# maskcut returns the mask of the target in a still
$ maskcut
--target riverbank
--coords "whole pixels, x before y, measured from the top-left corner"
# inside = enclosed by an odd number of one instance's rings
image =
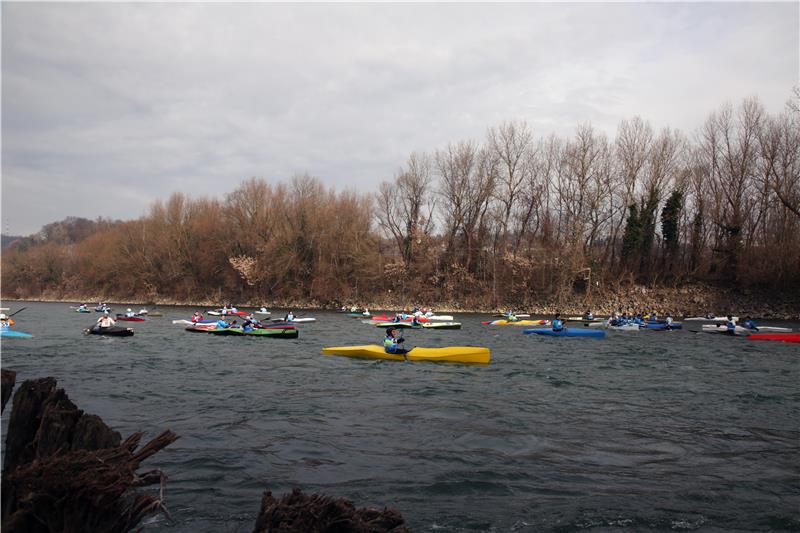
[[[522,302],[508,302],[498,306],[491,306],[489,297],[471,296],[458,300],[428,301],[414,301],[390,292],[357,301],[325,302],[309,299],[231,300],[236,306],[245,308],[265,306],[269,309],[285,309],[328,310],[337,309],[343,305],[364,307],[375,311],[409,309],[413,306],[426,306],[442,313],[494,313],[510,309],[531,314],[548,316],[558,312],[566,314],[581,314],[589,308],[597,315],[606,315],[621,308],[626,311],[654,311],[660,315],[669,313],[676,317],[703,315],[708,312],[720,315],[730,313],[740,316],[749,315],[759,319],[800,320],[800,290],[795,289],[779,292],[748,289],[735,290],[702,284],[688,284],[677,287],[651,287],[636,285],[594,291],[588,294],[569,294],[561,297],[531,298]],[[168,305],[213,308],[224,302],[207,299],[177,300],[173,298],[142,297],[122,299],[107,295],[65,294],[45,293],[38,297],[14,298],[1,298],[5,301],[34,301],[96,304],[101,301],[132,307]]]

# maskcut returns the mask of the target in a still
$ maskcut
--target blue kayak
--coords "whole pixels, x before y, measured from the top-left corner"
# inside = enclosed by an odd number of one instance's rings
[[[0,337],[31,337],[34,335],[30,334],[7,329],[0,329]]]
[[[667,324],[664,322],[648,322],[644,327],[647,329],[662,330],[667,329]],[[682,329],[682,324],[673,322],[671,325],[671,329]]]
[[[557,337],[590,337],[601,338],[605,337],[605,331],[601,329],[565,328],[556,332],[550,328],[534,328],[523,330],[523,334],[533,334]]]

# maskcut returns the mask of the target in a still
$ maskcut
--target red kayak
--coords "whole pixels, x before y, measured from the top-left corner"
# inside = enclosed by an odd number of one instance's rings
[[[381,322],[394,322],[396,316],[389,316],[385,315],[380,315],[372,316],[370,320]],[[402,322],[411,322],[413,319],[413,315],[406,315],[408,316],[404,319],[399,320]],[[421,323],[428,322],[428,318],[423,316],[419,316],[417,320]]]
[[[800,333],[755,333],[747,336],[747,340],[759,340],[780,341],[787,342],[800,343]]]
[[[125,316],[117,315],[116,320],[121,321],[123,321],[144,322],[145,320],[144,318],[138,317],[129,317]]]

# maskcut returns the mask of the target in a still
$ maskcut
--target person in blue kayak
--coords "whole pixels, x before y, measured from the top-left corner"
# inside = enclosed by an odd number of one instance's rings
[[[82,312],[86,312],[89,311],[87,305],[88,304],[82,304],[78,307],[78,311]]]
[[[732,315],[728,315],[727,320],[725,324],[726,328],[726,333],[730,335],[735,335],[735,332],[736,324],[732,317]]]
[[[384,349],[386,353],[395,354],[404,354],[408,351],[400,345],[405,341],[402,337],[398,338],[396,337],[394,328],[390,327],[386,329],[386,335],[384,339]]]
[[[744,321],[742,325],[745,328],[758,332],[758,328],[752,318],[748,315],[749,316],[746,316]]]
[[[648,320],[653,321],[659,320],[658,319],[658,317],[655,311],[651,311],[650,316],[649,314]]]
[[[583,318],[587,320],[592,320],[594,319],[593,312],[592,314],[591,310],[587,309],[587,310],[585,313]]]
[[[672,318],[670,313],[667,313],[666,316],[665,321],[665,325],[664,329],[668,330],[672,330],[673,328],[672,323],[673,325],[673,318]]]
[[[552,322],[552,327],[553,331],[558,332],[563,330],[564,328],[560,313],[556,313],[554,318]]]

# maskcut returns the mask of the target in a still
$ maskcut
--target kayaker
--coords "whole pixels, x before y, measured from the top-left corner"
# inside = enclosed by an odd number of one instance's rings
[[[510,322],[514,322],[518,321],[518,319],[513,311],[509,311],[507,315],[507,321]]]
[[[421,326],[421,324],[418,319],[418,317],[417,315],[413,315],[413,317],[411,323],[414,326]]]
[[[555,332],[561,331],[564,329],[563,324],[563,322],[560,317],[560,313],[556,313],[554,318],[552,322],[552,327],[553,331],[557,331]]]
[[[10,327],[10,320],[8,316],[4,313],[0,313],[0,328],[6,329]]]
[[[758,332],[758,328],[755,323],[749,315],[747,316],[746,316],[742,326],[748,329]]]
[[[125,315],[126,317],[131,318],[135,316],[135,314],[132,310],[131,308],[127,308]]]
[[[215,323],[215,327],[218,329],[226,329],[232,326],[228,323],[223,319],[225,318],[221,318]]]
[[[83,312],[89,311],[88,310],[87,304],[82,304],[78,307],[78,311]]]
[[[656,321],[658,319],[657,315],[655,311],[651,311],[650,315],[648,318],[648,320],[652,321]]]
[[[584,319],[589,320],[591,320],[590,321],[594,319],[594,317],[591,311],[588,308],[584,315]]]
[[[268,312],[268,311],[265,307],[261,307],[260,310],[261,313],[267,314]]]
[[[108,328],[114,326],[116,323],[114,319],[110,316],[108,311],[104,311],[103,315],[97,320],[97,327],[102,328]]]
[[[732,317],[732,315],[728,315],[727,318],[726,325],[725,323],[726,329],[726,333],[730,335],[735,335],[735,332],[736,324]]]
[[[665,320],[665,329],[668,330],[672,330],[673,318],[672,320],[671,314],[667,313]]]
[[[406,349],[400,346],[404,341],[403,337],[399,338],[395,337],[395,332],[394,328],[390,327],[386,329],[386,335],[384,339],[384,349],[386,353],[395,354],[403,354],[408,353]]]
[[[294,321],[295,317],[294,313],[290,310],[284,318],[284,319],[286,322],[290,322]]]
[[[711,312],[707,312],[705,316],[706,319],[708,320],[712,320],[714,317],[715,316],[710,313]]]
[[[148,314],[148,310],[144,308],[142,310],[141,308],[138,314],[141,315],[146,315]]]
[[[199,322],[203,320],[203,316],[202,315],[199,311],[195,311],[191,318],[191,322],[195,323]]]

